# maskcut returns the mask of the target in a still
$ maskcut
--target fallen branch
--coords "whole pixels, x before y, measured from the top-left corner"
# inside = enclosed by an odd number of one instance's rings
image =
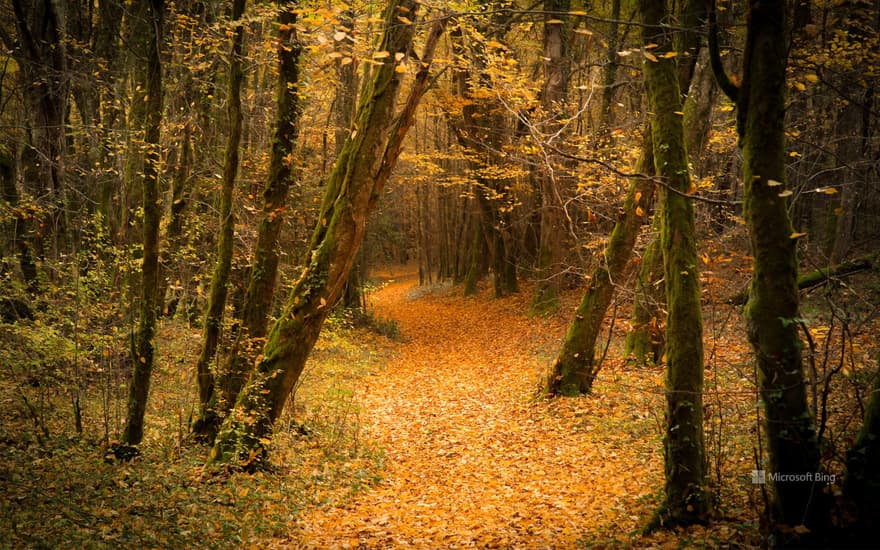
[[[797,285],[799,290],[811,289],[827,283],[832,280],[839,280],[860,272],[880,268],[880,250],[837,265],[818,269],[798,276]],[[744,305],[748,299],[749,286],[747,284],[744,289],[726,300],[726,303],[733,305]]]

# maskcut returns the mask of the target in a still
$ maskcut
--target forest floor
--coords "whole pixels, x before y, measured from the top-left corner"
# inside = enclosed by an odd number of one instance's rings
[[[725,521],[708,530],[701,527],[638,538],[637,531],[653,517],[663,485],[662,434],[662,369],[627,366],[609,359],[591,397],[547,401],[540,393],[554,350],[565,331],[568,314],[545,318],[528,316],[528,291],[495,301],[487,296],[463,298],[448,287],[422,288],[413,274],[390,275],[386,286],[370,297],[375,316],[394,320],[402,336],[385,365],[367,377],[359,400],[365,434],[385,451],[385,469],[381,483],[338,505],[311,508],[298,521],[302,546],[318,548],[396,547],[561,548],[609,546],[749,546],[757,543],[756,516],[745,503],[758,495],[747,483],[752,466],[744,461],[733,437],[717,447],[730,460],[732,451],[739,455],[723,489],[727,495],[736,494],[736,505]]]
[[[459,287],[446,284],[421,286],[411,269],[400,267],[377,274],[366,319],[335,314],[329,318],[293,397],[274,433],[269,468],[254,475],[203,470],[207,450],[188,439],[188,423],[196,408],[193,358],[198,356],[201,334],[180,319],[164,320],[157,336],[159,353],[146,418],[147,430],[140,457],[121,463],[106,454],[124,419],[126,386],[125,331],[103,353],[87,333],[98,359],[79,357],[71,339],[42,323],[0,324],[0,548],[517,548],[761,548],[762,486],[750,482],[760,452],[753,357],[745,340],[741,308],[722,304],[745,282],[750,260],[720,247],[703,257],[705,379],[703,408],[709,477],[717,513],[709,525],[639,535],[658,508],[663,493],[664,369],[627,363],[620,352],[628,314],[626,295],[599,347],[605,357],[591,396],[547,400],[542,393],[543,383],[582,290],[566,290],[557,313],[548,317],[529,316],[530,285],[515,295],[493,300],[485,282],[476,297],[463,298]],[[816,352],[808,357],[821,377],[831,365],[841,367],[828,401],[828,470],[840,474],[842,451],[860,423],[859,399],[874,372],[877,289],[868,278],[830,298],[814,294],[802,304]],[[849,362],[838,362],[834,351],[842,326],[828,317],[829,305],[869,322],[848,324],[862,335],[847,341]],[[81,429],[76,431],[74,401],[80,406]]]

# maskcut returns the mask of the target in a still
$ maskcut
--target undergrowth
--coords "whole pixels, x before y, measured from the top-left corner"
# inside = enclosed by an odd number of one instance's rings
[[[160,355],[154,376],[146,421],[147,431],[139,456],[129,463],[112,460],[108,450],[120,432],[124,418],[128,366],[120,355],[120,346],[106,346],[107,353],[75,353],[89,346],[78,344],[68,331],[54,330],[38,319],[0,325],[0,488],[0,548],[109,547],[232,548],[288,539],[291,525],[303,508],[340,503],[382,479],[383,453],[361,434],[360,413],[353,399],[363,379],[382,359],[356,343],[371,336],[362,330],[336,327],[324,332],[295,397],[293,410],[282,419],[273,439],[272,458],[267,470],[256,474],[207,474],[201,469],[208,449],[191,443],[187,429],[196,407],[192,359],[197,356],[200,335],[175,321],[167,321],[158,335]]]

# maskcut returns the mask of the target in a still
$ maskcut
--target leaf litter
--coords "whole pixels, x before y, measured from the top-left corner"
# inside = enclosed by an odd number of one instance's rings
[[[408,299],[415,282],[411,276],[395,280],[373,296],[375,311],[396,321],[404,338],[383,370],[373,372],[362,395],[364,432],[385,450],[386,468],[383,481],[340,506],[315,507],[298,520],[300,544],[309,548],[416,547],[568,548],[579,544],[626,540],[653,512],[662,483],[662,445],[657,420],[663,397],[656,392],[629,392],[620,384],[598,382],[595,396],[549,401],[539,396],[554,345],[565,329],[565,317],[531,318],[521,313],[527,310],[527,292],[498,300],[481,297],[472,300],[437,292]]]

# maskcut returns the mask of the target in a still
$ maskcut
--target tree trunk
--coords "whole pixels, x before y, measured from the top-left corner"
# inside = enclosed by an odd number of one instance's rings
[[[662,319],[665,302],[663,283],[663,260],[659,239],[659,223],[662,216],[662,201],[658,200],[652,226],[653,237],[644,252],[634,292],[633,316],[631,320],[632,328],[625,340],[624,354],[641,364],[655,363],[661,360],[665,347],[665,325]],[[715,100],[716,89],[709,66],[709,53],[706,47],[699,48],[698,36],[692,32],[688,32],[689,40],[679,40],[677,46],[680,53],[686,51],[695,58],[693,64],[679,65],[679,86],[689,89],[683,105],[684,118],[685,144],[692,173],[700,173],[701,158],[711,121],[711,110]],[[697,25],[704,14],[704,10],[696,10],[689,15],[690,25]]]
[[[555,155],[544,155],[544,167],[537,176],[541,195],[540,239],[537,257],[537,273],[538,279],[531,307],[533,313],[544,315],[555,312],[559,306],[558,294],[560,285],[558,275],[561,270],[562,254],[565,244],[564,206],[561,194],[562,188],[554,165]],[[568,37],[566,15],[570,8],[570,0],[546,0],[544,7],[545,12],[543,53],[544,84],[541,92],[542,116],[543,123],[539,125],[535,137],[546,140],[557,138],[563,124],[570,69],[567,49]]]
[[[710,510],[710,502],[706,484],[702,415],[703,356],[702,327],[698,265],[692,200],[669,190],[688,193],[690,186],[687,155],[685,148],[679,83],[676,60],[662,55],[672,50],[671,40],[662,27],[669,21],[664,3],[640,0],[639,5],[643,22],[642,35],[645,44],[657,44],[653,59],[645,62],[644,69],[650,107],[653,114],[651,123],[656,175],[665,181],[660,232],[667,302],[666,352],[667,362],[666,391],[667,406],[664,448],[665,468],[665,499],[655,521],[663,526],[682,525],[705,521]]]
[[[338,79],[334,104],[334,117],[336,122],[334,155],[338,156],[350,131],[357,104],[357,69],[358,65],[354,51],[353,44],[347,40],[340,40],[335,43],[334,47],[342,56],[336,60],[336,70]],[[362,250],[356,257],[354,265],[349,274],[342,300],[343,306],[347,309],[361,309],[364,303],[362,290],[363,284],[362,272],[364,255]],[[341,20],[338,28],[343,29],[351,36],[354,32],[355,13],[351,10],[344,10],[341,15]]]
[[[171,185],[172,194],[169,220],[165,238],[166,245],[160,265],[159,284],[157,291],[157,299],[158,315],[173,316],[176,305],[176,299],[169,304],[166,298],[167,291],[169,286],[169,268],[180,248],[184,226],[184,214],[188,201],[190,190],[193,158],[192,137],[192,126],[191,122],[185,122],[180,146],[173,169],[173,173]]]
[[[159,265],[159,232],[161,215],[159,165],[161,160],[160,137],[163,99],[161,55],[160,48],[163,38],[163,0],[152,0],[140,4],[135,16],[139,51],[145,55],[145,66],[138,73],[139,86],[143,92],[135,97],[134,102],[142,102],[145,106],[144,119],[139,121],[144,127],[144,141],[146,145],[144,160],[142,193],[143,221],[143,249],[141,289],[140,319],[133,352],[133,372],[129,387],[126,425],[122,440],[126,445],[137,445],[142,441],[144,428],[143,423],[154,359],[154,346]]]
[[[241,90],[243,77],[242,62],[244,28],[240,21],[244,13],[246,0],[234,0],[231,19],[235,24],[230,53],[227,93],[227,117],[229,128],[225,150],[220,205],[220,231],[216,264],[212,275],[207,308],[204,322],[202,350],[197,364],[200,410],[199,418],[193,429],[204,435],[203,429],[211,424],[208,420],[216,415],[211,404],[214,395],[215,375],[211,367],[219,345],[226,302],[232,262],[235,218],[232,211],[233,194],[239,166],[239,149],[242,131]]]
[[[284,217],[289,189],[294,177],[292,155],[298,137],[301,108],[299,101],[299,59],[302,49],[295,30],[296,16],[295,1],[281,2],[283,8],[279,14],[278,78],[275,94],[277,108],[266,184],[263,191],[263,215],[258,228],[256,245],[244,300],[241,328],[237,334],[222,368],[218,370],[215,389],[204,417],[193,428],[207,439],[212,439],[222,420],[235,403],[238,395],[247,379],[252,360],[265,342],[268,321],[274,299],[279,259],[277,245]]]
[[[52,253],[57,257],[63,250],[62,238],[67,237],[67,218],[65,177],[66,143],[65,133],[70,87],[65,22],[55,2],[24,2],[20,0],[12,0],[12,6],[18,37],[18,47],[11,48],[21,69],[24,96],[28,109],[31,143],[35,151],[34,170],[27,172],[36,176],[36,180],[31,182],[33,196],[49,196],[48,212],[49,219],[46,225],[52,236]]]
[[[877,466],[880,462],[880,369],[875,376],[867,406],[864,421],[855,442],[847,455],[845,476],[843,486],[844,496],[856,506],[857,515],[855,525],[855,542],[857,546],[871,547],[876,543],[876,534],[880,528],[880,470]]]
[[[208,462],[233,464],[239,467],[254,468],[265,457],[268,437],[302,371],[330,308],[340,296],[364,234],[366,219],[376,203],[400,153],[405,135],[412,123],[415,109],[428,85],[431,58],[445,24],[445,18],[439,18],[431,28],[408,101],[392,125],[396,99],[403,77],[398,70],[411,49],[415,24],[398,21],[399,13],[405,13],[411,21],[419,5],[415,0],[397,0],[389,3],[384,14],[385,28],[378,51],[388,52],[388,59],[395,60],[375,66],[361,93],[355,128],[349,135],[333,167],[302,272],[279,319],[272,327],[260,359],[218,434]]]
[[[616,87],[617,70],[619,65],[617,59],[622,37],[619,31],[621,8],[621,0],[611,0],[612,6],[608,34],[608,45],[606,51],[605,65],[603,69],[602,96],[600,110],[600,135],[605,136],[610,132],[610,128],[614,123],[612,104],[614,97],[614,91]]]
[[[787,10],[783,0],[751,0],[743,69],[742,85],[737,94],[737,122],[744,162],[744,215],[749,231],[754,260],[749,302],[745,309],[748,336],[756,355],[759,386],[764,407],[768,457],[767,471],[776,476],[798,476],[819,471],[819,455],[813,418],[807,405],[801,354],[802,344],[798,335],[798,310],[796,240],[793,236],[785,197],[780,196],[785,178],[784,97],[787,56],[786,26]],[[774,482],[771,477],[771,514],[775,521],[791,526],[804,525],[811,529],[817,528],[817,512],[822,509],[822,484],[795,482]]]
[[[655,208],[651,231],[652,237],[643,254],[634,290],[633,311],[631,320],[632,330],[627,334],[624,345],[624,355],[633,358],[638,364],[655,364],[661,361],[665,347],[665,317],[662,313],[665,307],[665,299],[663,259],[659,236],[662,217],[662,203]]]
[[[30,294],[37,295],[39,288],[38,271],[30,245],[31,224],[27,218],[19,209],[20,197],[16,183],[14,159],[4,144],[0,144],[0,202],[0,206],[11,211],[9,218],[9,236],[11,243],[11,248],[15,250],[25,286]],[[6,217],[5,211],[2,217]]]
[[[608,308],[613,298],[616,285],[626,278],[626,273],[640,228],[645,223],[654,191],[654,183],[648,178],[638,177],[632,179],[626,198],[603,255],[589,277],[587,288],[572,320],[548,381],[548,392],[552,395],[571,396],[590,392],[599,367],[595,361],[595,345]],[[637,165],[637,173],[644,174],[651,173],[654,158],[650,134],[646,133],[643,141],[642,152]]]
[[[484,235],[479,212],[475,207],[472,216],[471,214],[473,235],[469,252],[469,257],[468,268],[464,283],[463,296],[475,296],[477,292],[477,284],[483,273],[483,263],[487,250],[486,241]]]

